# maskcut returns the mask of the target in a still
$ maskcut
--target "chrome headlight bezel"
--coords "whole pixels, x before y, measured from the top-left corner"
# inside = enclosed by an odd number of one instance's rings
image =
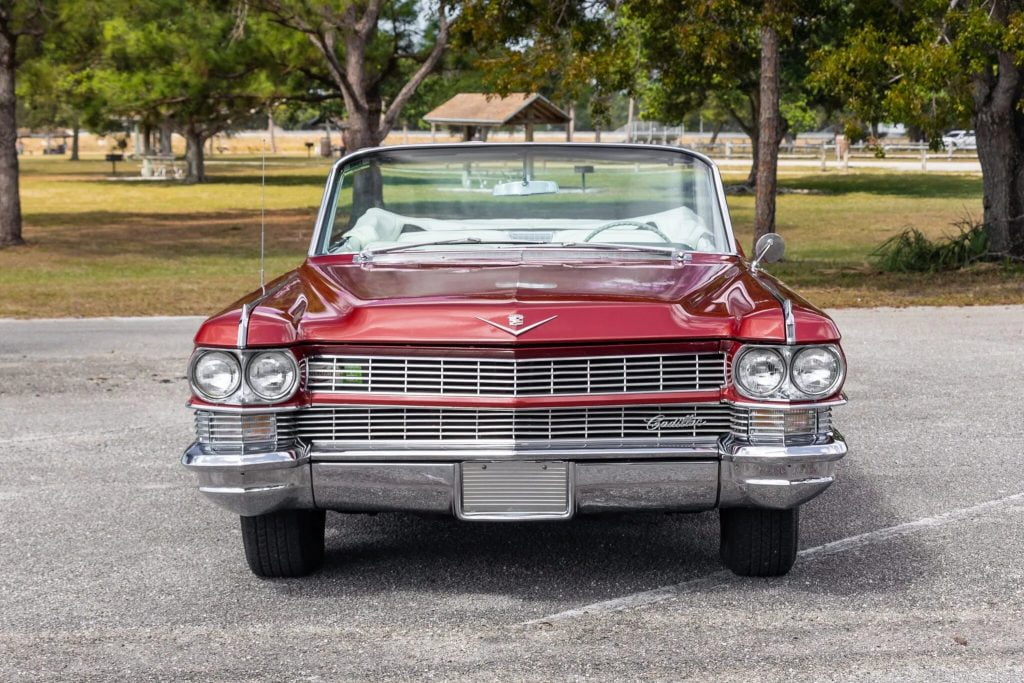
[[[187,374],[190,387],[197,398],[206,403],[222,405],[243,406],[267,406],[287,402],[297,394],[303,382],[303,368],[295,354],[289,349],[260,348],[256,349],[234,349],[210,347],[201,347],[194,350],[190,359]],[[290,364],[293,375],[288,391],[273,397],[257,392],[249,381],[249,369],[253,360],[265,354],[279,354]],[[222,354],[233,359],[238,369],[238,379],[235,383],[232,392],[223,397],[214,396],[203,390],[195,380],[195,372],[198,363],[210,354]]]
[[[268,403],[278,403],[291,397],[295,392],[299,383],[299,366],[292,354],[282,350],[262,350],[248,356],[245,363],[244,380],[246,385],[255,396]],[[277,394],[269,394],[257,389],[256,384],[253,380],[251,373],[255,365],[262,358],[275,358],[283,360],[291,374],[291,379],[283,391]]]
[[[229,350],[209,349],[196,352],[190,361],[188,372],[188,377],[191,389],[199,396],[210,402],[225,402],[238,393],[242,383],[243,371],[242,367],[237,356]],[[213,394],[204,389],[197,380],[196,373],[201,361],[213,357],[224,357],[234,368],[235,377],[230,389],[222,395]]]
[[[818,400],[836,394],[841,388],[846,378],[846,366],[845,357],[837,344],[827,343],[823,344],[806,344],[790,346],[785,345],[743,344],[734,352],[730,366],[731,384],[740,396],[756,401],[801,401]],[[773,352],[783,360],[784,374],[783,380],[770,393],[760,394],[749,391],[738,378],[738,366],[744,355],[756,350]],[[793,361],[798,355],[812,349],[824,350],[834,357],[838,364],[838,374],[830,386],[822,392],[814,393],[805,391],[798,386],[793,376]]]

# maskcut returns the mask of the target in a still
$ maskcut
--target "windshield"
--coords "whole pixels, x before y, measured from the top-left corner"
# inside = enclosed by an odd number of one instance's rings
[[[578,145],[550,146],[497,144],[459,147],[445,146],[384,150],[353,160],[336,175],[316,249],[318,254],[388,251],[404,251],[411,255],[431,250],[460,250],[594,245],[603,252],[615,252],[607,246],[660,247],[649,252],[671,254],[673,250],[725,253],[731,250],[710,165],[685,153],[655,148],[619,148]]]

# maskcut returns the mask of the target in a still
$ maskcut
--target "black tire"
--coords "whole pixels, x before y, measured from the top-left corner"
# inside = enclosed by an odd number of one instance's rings
[[[734,573],[741,576],[766,577],[786,575],[794,564],[798,548],[799,534],[799,508],[784,510],[733,508],[719,510],[721,532],[720,551],[722,563]]]
[[[257,516],[241,517],[241,527],[246,560],[252,572],[261,577],[277,578],[306,576],[321,566],[324,555],[325,512],[321,510],[284,510]]]

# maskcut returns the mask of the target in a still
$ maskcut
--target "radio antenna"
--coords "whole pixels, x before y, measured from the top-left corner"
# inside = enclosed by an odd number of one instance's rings
[[[265,198],[266,164],[266,142],[264,138],[261,145],[261,202],[260,225],[260,286],[262,294],[266,295],[265,280],[265,207],[266,203]]]

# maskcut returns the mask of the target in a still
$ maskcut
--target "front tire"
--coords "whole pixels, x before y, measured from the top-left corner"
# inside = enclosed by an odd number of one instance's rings
[[[766,577],[786,575],[795,562],[799,538],[799,507],[785,510],[738,508],[723,509],[719,510],[721,532],[720,551],[722,563],[734,573],[741,576]]]
[[[272,578],[298,577],[308,575],[320,567],[324,554],[325,510],[283,510],[266,514],[240,518],[246,560],[252,572],[258,576]]]

